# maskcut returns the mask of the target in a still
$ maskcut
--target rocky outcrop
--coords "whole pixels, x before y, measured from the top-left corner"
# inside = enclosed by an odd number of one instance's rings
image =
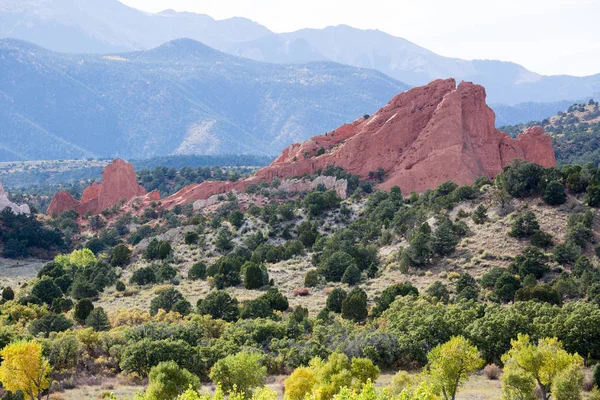
[[[271,165],[259,171],[256,176],[265,180],[313,173],[317,170],[333,164],[342,167],[348,172],[367,178],[370,172],[382,168],[385,172],[384,181],[378,186],[385,190],[398,184],[404,193],[419,192],[434,188],[446,180],[451,180],[458,184],[470,184],[479,176],[494,177],[515,158],[535,162],[545,167],[555,166],[556,162],[550,137],[544,134],[541,127],[531,128],[514,139],[495,128],[495,114],[485,103],[486,93],[482,86],[463,81],[457,88],[454,79],[434,81],[428,85],[410,90],[395,97],[391,102],[368,119],[360,119],[323,136],[312,138],[303,144],[291,146]]]
[[[106,166],[102,174],[102,184],[95,183],[84,190],[81,201],[77,201],[68,193],[63,191],[56,194],[52,200],[47,212],[50,215],[55,213],[59,214],[68,210],[73,210],[82,215],[88,213],[97,214],[104,210],[113,206],[121,201],[128,201],[135,197],[146,195],[146,190],[138,184],[136,175],[132,165],[122,160],[117,159],[111,164]],[[158,198],[157,194],[153,194],[152,198]]]
[[[27,204],[19,205],[11,202],[8,197],[8,193],[4,189],[0,182],[0,212],[8,208],[15,214],[25,214],[30,215],[30,209]]]
[[[385,190],[397,185],[403,193],[422,192],[449,180],[461,185],[470,184],[479,176],[495,177],[513,160],[519,158],[548,167],[556,165],[551,139],[540,127],[532,127],[514,139],[495,128],[495,114],[486,104],[485,88],[465,81],[457,86],[454,79],[434,81],[428,85],[412,89],[396,96],[384,107],[368,118],[362,118],[326,134],[289,147],[270,165],[260,170],[252,177],[235,182],[211,181],[191,185],[159,201],[162,208],[169,209],[177,205],[196,203],[197,208],[207,207],[212,197],[232,191],[243,192],[251,185],[261,182],[271,182],[276,178],[283,182],[279,190],[298,192],[313,190],[320,183],[346,197],[347,184],[330,177],[319,177],[313,181],[292,179],[306,175],[312,175],[330,165],[335,165],[364,179],[369,178],[370,173],[382,169],[385,175],[378,187]],[[115,204],[122,199],[131,200],[128,205],[140,210],[146,202],[158,201],[158,193],[147,194],[138,184],[132,166],[120,160],[116,160],[103,171],[103,183],[90,186],[83,194],[82,201],[78,202],[65,192],[57,193],[48,211],[52,213],[72,209],[81,214],[88,212],[97,213]]]
[[[556,162],[551,140],[541,127],[532,127],[514,139],[495,128],[495,114],[486,104],[486,95],[484,87],[464,81],[457,86],[454,79],[435,81],[426,86],[415,88],[398,95],[371,117],[360,119],[321,136],[314,137],[302,143],[290,145],[271,165],[260,170],[251,178],[234,183],[228,182],[206,182],[188,187],[163,201],[165,208],[206,199],[232,190],[243,191],[249,184],[311,174],[330,165],[335,165],[364,179],[380,168],[386,173],[382,182],[378,188],[388,189],[396,185],[402,189],[403,193],[420,192],[434,188],[448,179],[462,185],[469,184],[480,176],[495,177],[513,160],[518,158],[537,163],[545,167],[555,166]]]

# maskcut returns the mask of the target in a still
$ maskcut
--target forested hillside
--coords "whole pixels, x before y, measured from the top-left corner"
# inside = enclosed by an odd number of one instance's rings
[[[323,398],[439,399],[446,392],[462,391],[468,376],[487,365],[478,390],[509,396],[518,390],[532,397],[542,389],[559,400],[562,389],[571,394],[593,389],[594,382],[585,368],[600,359],[599,244],[600,170],[589,165],[544,169],[534,164],[516,161],[492,182],[481,178],[472,185],[459,187],[450,181],[422,194],[403,194],[395,187],[389,192],[373,190],[377,181],[361,181],[333,167],[319,173],[349,180],[350,197],[344,200],[323,188],[307,194],[279,191],[279,182],[250,187],[246,193],[222,195],[216,204],[195,210],[190,206],[165,210],[157,203],[144,210],[116,206],[97,216],[78,217],[69,211],[45,222],[62,233],[67,250],[45,266],[34,279],[6,280],[0,314],[6,318],[3,331],[6,343],[0,377],[23,350],[43,361],[49,378],[36,389],[74,394],[100,376],[118,393],[150,380],[139,398],[196,399],[201,382],[220,383],[221,392],[249,394],[265,385],[268,376],[287,375],[284,384],[256,391],[256,398],[273,398],[272,390],[284,390],[287,397],[298,399],[317,395]],[[538,352],[549,364],[560,355],[561,365],[542,383],[530,377],[539,371],[518,365],[527,352]],[[470,361],[464,371],[455,376],[452,369],[466,356]],[[379,374],[396,374],[391,381],[380,383]],[[390,387],[385,395],[367,381]],[[40,342],[17,342],[34,336]],[[248,199],[263,199],[258,207]],[[42,342],[49,352],[34,347]],[[442,385],[449,376],[454,384]]]
[[[539,125],[543,126],[545,131],[553,136],[553,143],[559,165],[592,163],[600,166],[600,111],[598,102],[591,99],[588,103],[572,104],[565,112],[559,112],[556,116],[539,121],[533,121],[526,124],[500,127],[500,129],[514,135],[518,134],[523,129],[532,126]]]

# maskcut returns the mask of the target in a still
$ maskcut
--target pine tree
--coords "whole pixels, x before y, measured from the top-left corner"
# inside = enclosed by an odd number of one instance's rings
[[[487,211],[484,205],[480,203],[476,209],[473,214],[472,217],[473,222],[477,224],[483,224],[487,219]]]
[[[454,233],[452,222],[447,218],[443,218],[438,225],[436,232],[433,235],[432,243],[432,247],[433,251],[441,256],[446,256],[452,254],[456,250],[456,246],[458,243],[458,238],[455,232]]]

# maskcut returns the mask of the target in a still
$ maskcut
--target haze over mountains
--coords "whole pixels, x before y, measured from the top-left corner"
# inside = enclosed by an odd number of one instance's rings
[[[396,94],[409,87],[375,70],[357,68],[329,62],[287,65],[262,63],[225,54],[190,39],[175,40],[152,50],[114,55],[72,55],[55,53],[25,42],[5,38],[0,44],[0,160],[59,159],[90,157],[122,157],[139,159],[152,156],[176,154],[276,154],[291,143],[324,133],[367,113],[374,112]]]
[[[275,34],[259,24],[244,18],[236,18],[218,21],[206,15],[169,11],[152,15],[126,6],[116,0],[0,0],[0,37],[11,37],[29,41],[54,51],[78,53],[107,53],[151,49],[173,39],[190,38],[227,53],[265,62],[282,63],[304,63],[314,61],[332,61],[357,67],[375,69],[411,86],[426,84],[433,79],[453,77],[458,80],[472,81],[486,87],[490,103],[517,104],[523,102],[553,102],[591,97],[600,92],[600,75],[585,77],[539,75],[517,64],[490,60],[465,60],[443,57],[404,39],[392,36],[380,31],[361,30],[346,26],[329,27],[324,29],[306,29],[291,33]]]

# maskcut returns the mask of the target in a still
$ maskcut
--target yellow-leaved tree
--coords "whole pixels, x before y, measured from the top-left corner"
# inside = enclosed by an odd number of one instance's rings
[[[360,392],[364,384],[370,381],[374,382],[379,376],[380,370],[371,360],[360,358],[349,359],[344,353],[332,353],[326,361],[319,358],[314,358],[307,367],[299,368],[286,379],[284,383],[285,388],[284,399],[299,400],[309,397],[313,400],[331,400],[342,388],[346,388],[352,392]]]
[[[86,249],[76,250],[69,254],[60,254],[55,257],[54,262],[60,264],[64,267],[71,265],[79,267],[83,267],[96,262],[98,260],[90,249],[84,248]]]
[[[484,362],[481,358],[478,349],[462,336],[452,337],[448,342],[437,346],[429,352],[428,356],[429,366],[429,370],[428,375],[431,379],[432,383],[439,388],[446,400],[455,400],[457,390],[467,379],[469,374],[477,370],[482,367]]]
[[[559,400],[567,398],[572,399],[579,399],[579,385],[583,379],[582,375],[583,359],[577,354],[571,354],[564,350],[560,341],[555,338],[540,339],[537,346],[532,343],[529,336],[519,334],[516,340],[511,341],[511,349],[501,357],[505,366],[502,379],[503,387],[503,395],[505,399],[532,400],[536,398],[535,391],[536,386],[544,400],[549,400],[554,388],[553,398]],[[562,394],[569,392],[568,398]],[[574,384],[574,388],[569,386]]]
[[[42,394],[49,386],[49,380],[50,366],[48,360],[42,356],[42,347],[37,341],[20,341],[7,345],[0,353],[3,361],[0,367],[0,380],[6,389],[13,391],[21,390],[31,399],[42,399]]]

